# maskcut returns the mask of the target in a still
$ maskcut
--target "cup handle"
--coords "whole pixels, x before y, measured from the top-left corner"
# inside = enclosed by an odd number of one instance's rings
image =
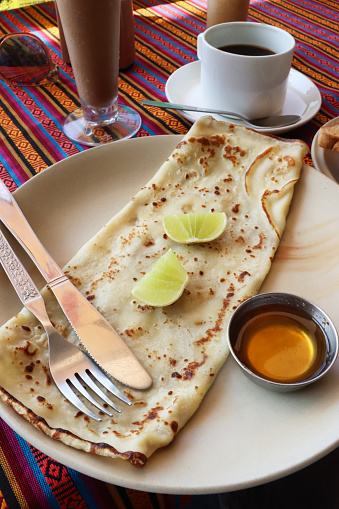
[[[204,35],[204,31],[203,33],[200,33],[197,38],[197,53],[198,59],[201,59],[201,53],[202,43],[202,39]]]

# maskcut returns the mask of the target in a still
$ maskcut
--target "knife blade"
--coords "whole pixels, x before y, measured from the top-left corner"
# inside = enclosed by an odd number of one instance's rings
[[[148,389],[152,384],[152,379],[146,370],[128,347],[109,323],[74,285],[70,281],[47,251],[36,235],[10,192],[0,179],[0,219],[25,250],[37,267],[55,296],[67,318],[87,351],[103,370],[125,385],[137,389]]]

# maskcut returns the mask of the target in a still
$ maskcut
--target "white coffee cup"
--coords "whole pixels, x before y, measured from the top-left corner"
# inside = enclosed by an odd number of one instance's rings
[[[257,118],[277,114],[282,108],[286,99],[288,79],[294,52],[295,40],[289,33],[277,27],[253,22],[231,22],[213,26],[198,36],[197,43],[197,53],[201,63],[200,87],[201,91],[201,105],[206,107],[226,110],[239,113],[248,118]],[[231,45],[244,45],[257,46],[271,50],[272,54],[257,56],[229,53],[218,48]]]

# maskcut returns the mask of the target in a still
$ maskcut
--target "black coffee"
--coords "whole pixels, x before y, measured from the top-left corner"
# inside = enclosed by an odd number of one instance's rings
[[[271,55],[275,54],[275,52],[267,48],[254,45],[244,44],[236,44],[232,45],[227,45],[217,48],[225,52],[242,55],[249,56],[262,56]]]

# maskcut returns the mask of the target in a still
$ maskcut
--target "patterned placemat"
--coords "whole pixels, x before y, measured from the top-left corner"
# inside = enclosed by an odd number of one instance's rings
[[[0,34],[15,31],[30,31],[36,34],[48,45],[53,59],[60,67],[60,83],[43,87],[19,88],[1,84],[0,135],[3,142],[0,147],[0,177],[13,180],[12,186],[18,186],[29,178],[59,160],[86,149],[69,141],[62,132],[63,118],[79,105],[78,97],[71,67],[62,61],[53,2],[0,13]],[[159,3],[155,0],[136,0],[134,4],[135,10],[136,60],[132,68],[120,74],[120,101],[137,109],[142,117],[142,127],[136,136],[144,136],[175,133],[184,135],[191,125],[180,113],[144,107],[140,103],[142,99],[166,100],[165,85],[168,78],[178,67],[196,60],[196,36],[205,29],[206,1],[191,0],[174,2],[166,1]],[[320,90],[322,97],[322,107],[316,117],[301,128],[289,132],[284,136],[301,138],[310,145],[316,132],[323,123],[339,114],[338,96],[339,92],[338,73],[339,51],[338,47],[339,21],[338,5],[336,1],[326,0],[279,0],[263,1],[251,1],[249,17],[251,21],[273,23],[286,29],[296,38],[296,48],[293,66],[299,71],[310,77]]]
[[[42,3],[43,0],[0,0],[0,11],[17,9],[18,8],[27,7],[38,3]]]

